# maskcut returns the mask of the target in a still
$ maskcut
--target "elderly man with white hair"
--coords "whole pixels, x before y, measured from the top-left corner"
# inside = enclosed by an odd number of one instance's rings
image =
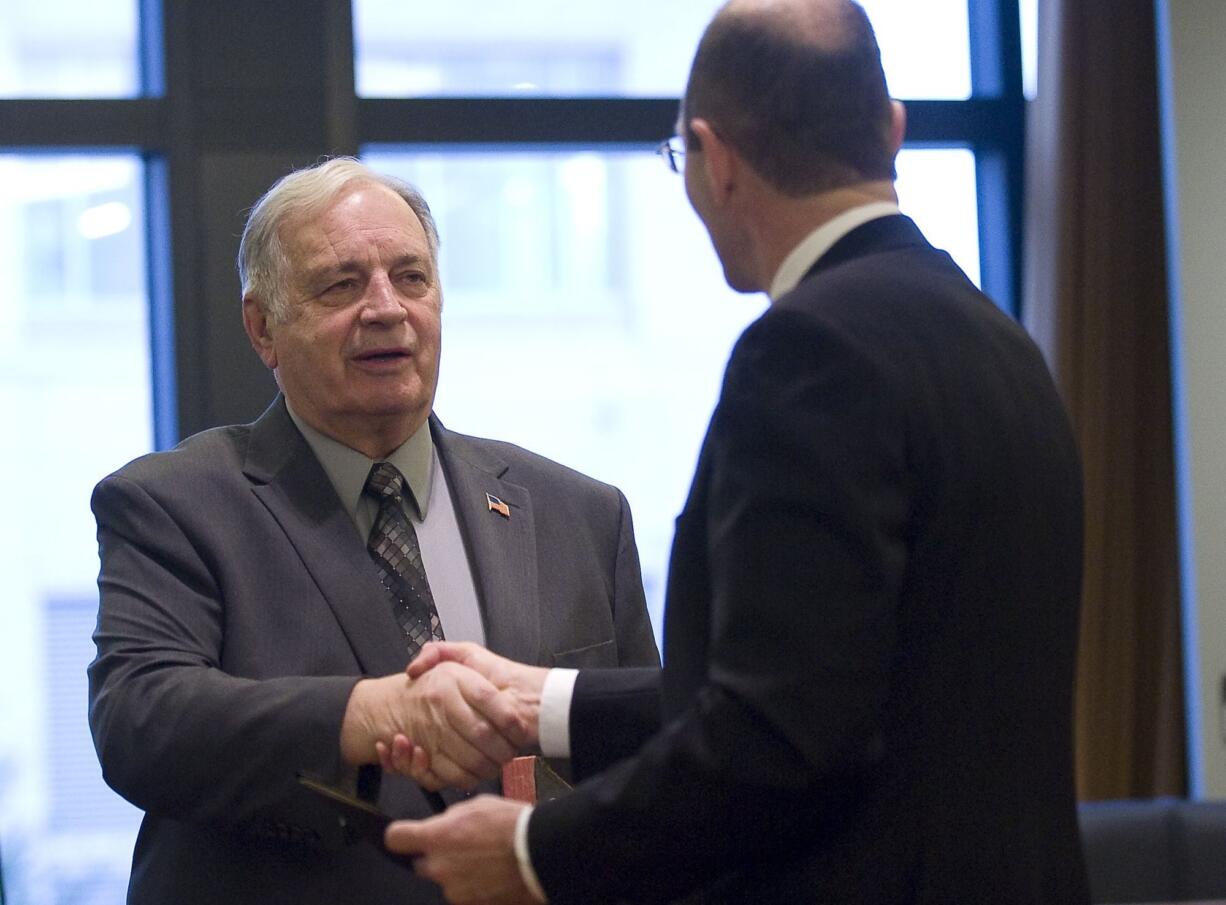
[[[89,669],[91,726],[106,781],[146,813],[135,848],[129,903],[423,903],[439,901],[439,889],[370,844],[355,844],[327,803],[298,784],[300,774],[347,788],[398,817],[426,816],[441,805],[437,795],[379,768],[379,745],[399,733],[437,746],[430,783],[471,790],[490,778],[525,739],[521,701],[460,664],[411,680],[404,667],[428,640],[475,641],[514,659],[550,666],[657,665],[658,654],[647,615],[628,506],[621,492],[510,444],[450,433],[432,413],[440,356],[442,290],[439,282],[437,229],[419,192],[349,159],[336,159],[283,177],[253,208],[240,247],[244,323],[255,351],[275,375],[280,393],[257,422],[205,431],[172,449],[136,460],[100,482],[94,494],[101,562],[97,657]]]

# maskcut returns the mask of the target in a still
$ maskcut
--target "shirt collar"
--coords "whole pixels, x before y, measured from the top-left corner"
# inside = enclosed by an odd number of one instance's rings
[[[840,239],[861,225],[875,219],[900,213],[899,206],[895,202],[879,201],[856,206],[843,212],[820,226],[805,237],[783,260],[770,285],[769,295],[773,303],[793,289],[820,258]]]
[[[369,472],[376,461],[313,428],[297,415],[287,398],[286,403],[290,417],[301,432],[322,466],[351,517],[355,519]],[[428,510],[434,463],[433,445],[428,420],[384,460],[391,463],[402,473],[408,486],[420,520],[424,520]]]

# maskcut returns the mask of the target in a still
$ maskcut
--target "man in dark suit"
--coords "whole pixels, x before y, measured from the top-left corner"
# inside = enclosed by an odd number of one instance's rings
[[[409,681],[403,670],[420,645],[413,632],[478,642],[520,661],[563,666],[659,665],[646,609],[628,508],[621,492],[511,445],[452,433],[431,416],[441,343],[436,230],[426,203],[412,188],[343,158],[283,178],[253,209],[239,254],[245,323],[255,350],[274,372],[282,393],[256,423],[205,431],[167,452],[140,458],[99,483],[94,495],[101,561],[97,657],[90,669],[90,720],[105,779],[146,813],[134,851],[130,903],[422,903],[439,901],[438,889],[370,844],[351,844],[329,804],[298,786],[300,772],[375,799],[389,814],[424,817],[433,810],[420,787],[400,776],[379,776],[377,745],[398,731],[427,740],[449,722],[476,742],[441,737],[433,768],[438,783],[470,789],[495,775],[523,737],[520,702],[465,667]],[[374,474],[395,474],[392,497],[378,497]],[[403,542],[404,558],[375,559]]]
[[[502,687],[543,695],[536,728],[543,748],[568,745],[577,773],[591,775],[571,795],[533,808],[484,796],[427,821],[395,823],[386,834],[390,849],[419,856],[417,870],[440,883],[450,901],[575,903],[693,901],[739,903],[1072,903],[1086,901],[1072,782],[1071,709],[1081,564],[1080,469],[1066,417],[1038,349],[897,208],[892,166],[905,128],[902,108],[889,100],[872,29],[859,6],[846,0],[732,0],[715,17],[698,47],[680,117],[686,190],[735,289],[770,292],[772,305],[740,338],[733,351],[676,533],[667,588],[663,671],[542,670],[520,667],[470,644],[428,646],[409,674],[446,662],[465,662]],[[396,739],[387,765],[417,773],[431,759],[430,743]]]

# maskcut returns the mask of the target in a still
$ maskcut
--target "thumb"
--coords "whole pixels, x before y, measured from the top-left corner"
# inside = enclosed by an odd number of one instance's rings
[[[408,665],[406,671],[410,679],[416,679],[433,667],[444,660],[444,655],[441,649],[443,643],[437,642],[428,642],[423,646],[418,654]]]
[[[429,829],[424,826],[425,821],[399,820],[389,824],[384,833],[384,845],[392,852],[408,855],[416,855],[423,854],[430,837]]]
[[[407,672],[410,679],[416,679],[438,664],[447,661],[464,663],[469,656],[467,646],[461,642],[433,641],[424,645],[418,655],[407,667]]]

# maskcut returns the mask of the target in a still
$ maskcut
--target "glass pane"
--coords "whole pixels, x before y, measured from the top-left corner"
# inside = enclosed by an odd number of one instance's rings
[[[680,509],[731,344],[744,326],[764,309],[763,296],[739,296],[726,287],[703,228],[688,206],[681,180],[650,153],[439,151],[370,150],[363,158],[375,168],[407,178],[422,189],[436,214],[442,239],[441,270],[445,298],[443,356],[436,411],[452,429],[513,441],[622,488],[632,505],[648,597],[657,628],[673,520]]]
[[[897,190],[902,210],[913,218],[933,245],[948,252],[976,285],[981,285],[978,231],[978,208],[974,153],[967,149],[950,148],[946,149],[904,149],[897,158]]]
[[[140,91],[137,40],[137,0],[6,0],[0,20],[0,98],[112,98],[136,96]]]
[[[1037,96],[1038,80],[1038,0],[1019,0],[1019,6],[1024,94],[1027,99],[1032,100]]]
[[[8,291],[0,295],[0,409],[9,428],[0,432],[0,490],[8,516],[0,521],[0,664],[0,822],[5,890],[11,901],[39,905],[66,902],[123,902],[139,813],[104,786],[86,723],[86,666],[93,657],[92,633],[97,610],[95,525],[88,504],[93,485],[108,472],[152,447],[141,161],[128,155],[0,155],[0,266],[8,276]]]
[[[966,0],[860,0],[874,26],[890,91],[894,97],[921,99],[967,99],[971,93],[968,5]]]
[[[444,4],[407,4],[399,0],[354,0],[357,93],[377,97],[551,95],[574,96],[680,96],[699,36],[719,4],[718,0],[679,0],[667,4],[649,0],[578,4],[561,0],[529,0],[496,4],[467,0]],[[969,50],[966,0],[867,0],[864,4],[877,29],[891,91],[898,97],[958,99],[970,96]]]
[[[681,181],[649,153],[455,151],[370,148],[363,158],[377,169],[404,177],[420,187],[436,214],[442,238],[441,269],[445,299],[443,357],[436,411],[451,429],[513,441],[622,488],[631,502],[649,603],[658,628],[674,520],[683,502],[730,348],[742,329],[765,309],[765,295],[742,296],[728,289],[703,227],[688,206]],[[916,195],[917,203],[936,203],[936,216],[921,215],[921,224],[945,230],[939,241],[973,256],[975,237],[973,168],[948,163],[970,155],[960,151],[907,151],[899,165],[909,183],[969,177],[969,186]],[[961,215],[970,217],[961,236],[945,222]]]

